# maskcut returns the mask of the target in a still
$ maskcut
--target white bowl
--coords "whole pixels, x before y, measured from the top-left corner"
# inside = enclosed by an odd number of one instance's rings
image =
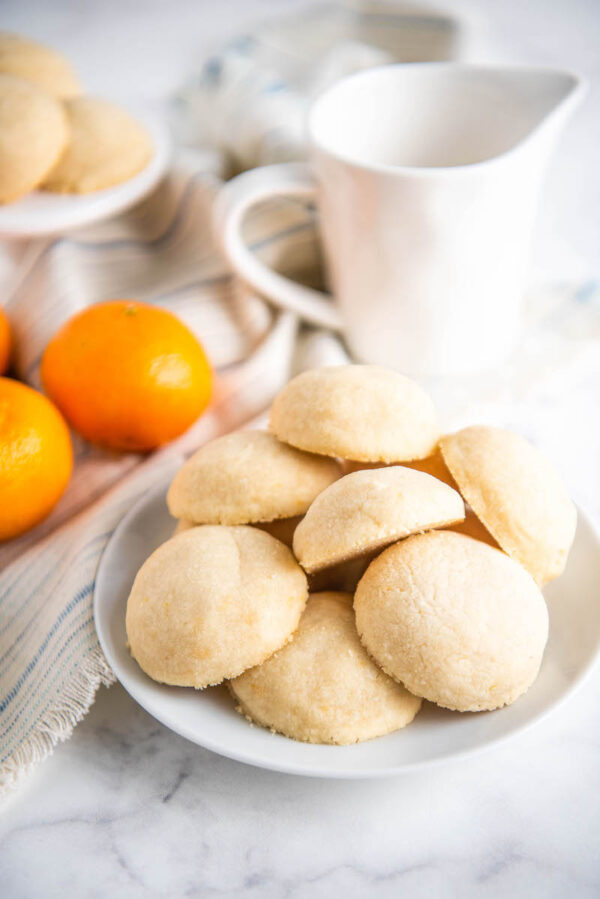
[[[351,746],[337,747],[296,742],[249,723],[235,711],[233,701],[225,687],[209,688],[201,692],[158,684],[145,676],[126,648],[125,615],[127,597],[136,572],[153,550],[172,535],[175,523],[166,509],[166,485],[142,497],[118,526],[105,551],[98,570],[94,600],[96,628],[104,654],[123,686],[140,705],[164,725],[195,743],[227,757],[259,767],[301,775],[341,778],[365,778],[395,775],[478,751],[523,730],[560,705],[574,690],[590,670],[600,651],[600,620],[598,594],[600,579],[600,540],[585,516],[580,512],[577,533],[565,574],[545,590],[550,613],[550,635],[539,677],[529,691],[512,706],[492,712],[462,714],[446,711],[426,702],[411,726],[384,737]]]
[[[0,236],[6,238],[27,238],[61,233],[92,224],[121,212],[138,202],[154,188],[165,173],[170,160],[171,148],[168,132],[155,116],[138,110],[132,110],[132,114],[143,124],[150,135],[154,146],[154,154],[145,168],[137,175],[114,187],[86,194],[61,194],[42,191],[33,191],[13,203],[0,205]]]

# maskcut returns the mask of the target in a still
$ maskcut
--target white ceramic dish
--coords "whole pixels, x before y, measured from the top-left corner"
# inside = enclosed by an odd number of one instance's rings
[[[301,775],[340,778],[366,778],[395,775],[478,751],[519,732],[541,718],[567,698],[589,672],[600,651],[600,539],[584,515],[580,513],[576,538],[565,574],[545,590],[550,612],[550,636],[540,675],[528,693],[509,708],[490,713],[462,714],[445,711],[427,703],[410,727],[379,739],[345,747],[302,744],[251,725],[235,711],[232,700],[224,686],[200,691],[159,685],[146,676],[127,652],[125,628],[126,601],[135,573],[151,552],[173,533],[174,522],[166,510],[166,485],[141,498],[121,522],[108,545],[99,566],[95,594],[95,622],[101,646],[116,675],[130,695],[155,718],[180,735],[214,752],[259,767]]]
[[[163,176],[170,161],[171,147],[167,130],[154,116],[133,109],[133,114],[146,128],[152,139],[155,151],[149,163],[138,175],[115,187],[83,195],[67,194],[57,194],[41,191],[34,191],[13,203],[0,206],[0,236],[4,238],[27,238],[61,233],[89,225],[123,211],[138,202],[152,190]]]

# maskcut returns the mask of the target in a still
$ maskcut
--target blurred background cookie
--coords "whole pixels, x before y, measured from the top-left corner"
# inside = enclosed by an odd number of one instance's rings
[[[0,203],[7,203],[17,199],[39,185],[61,156],[67,144],[69,134],[67,122],[62,106],[58,101],[28,81],[11,75],[0,74]]]
[[[138,174],[149,163],[153,150],[151,139],[143,127],[125,110],[105,100],[96,97],[82,96],[67,100],[65,106],[71,136],[67,150],[59,162],[44,181],[44,188],[49,191],[63,193],[87,193],[115,186]]]
[[[537,677],[548,635],[548,612],[541,592],[529,574],[505,554],[469,537],[447,531],[432,531],[408,538],[387,549],[371,563],[358,585],[354,602],[358,632],[370,656],[390,675],[402,683],[413,693],[447,708],[460,711],[490,710],[510,704],[527,690]]]
[[[297,740],[314,743],[347,744],[370,739],[392,732],[410,723],[420,709],[421,701],[387,676],[371,661],[359,640],[354,621],[351,596],[347,593],[325,592],[310,596],[293,641],[261,665],[246,672],[228,684],[243,714],[257,723]]]
[[[231,678],[262,662],[287,642],[296,629],[308,595],[306,577],[287,547],[263,531],[249,527],[197,526],[179,534],[160,546],[144,563],[135,578],[127,604],[126,621],[127,637],[131,653],[145,673],[161,683],[200,688]]]
[[[7,32],[0,32],[0,73],[17,76],[35,84],[52,96],[63,99],[75,96],[81,93],[81,85],[70,63],[64,56],[52,49],[31,39]]]
[[[371,365],[346,365],[320,368],[304,372],[290,381],[274,400],[270,417],[270,430],[281,440],[307,451],[356,461],[373,462],[399,462],[422,458],[433,453],[439,437],[437,416],[431,399],[418,384],[393,370]]]

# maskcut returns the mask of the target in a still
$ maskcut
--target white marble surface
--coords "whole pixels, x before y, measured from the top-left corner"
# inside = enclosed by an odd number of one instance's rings
[[[513,741],[473,759],[390,781],[357,783],[319,781],[273,774],[238,765],[191,745],[156,723],[118,687],[101,691],[89,716],[9,803],[0,820],[0,896],[4,899],[39,897],[245,897],[307,899],[323,897],[507,897],[592,899],[600,894],[600,764],[600,676],[598,672],[559,713]],[[541,278],[585,278],[596,271],[600,233],[598,168],[600,67],[600,8],[595,0],[498,0],[491,4],[455,0],[451,7],[472,19],[475,36],[473,58],[567,65],[581,70],[593,80],[591,97],[566,134],[549,175],[536,241],[534,273]],[[65,0],[3,0],[0,25],[38,35],[70,52],[93,87],[115,96],[162,97],[188,73],[208,49],[258,17],[300,4],[242,0],[121,3],[76,4]],[[596,449],[587,439],[590,418],[597,418],[597,398],[573,396],[573,403],[546,409],[543,442],[555,455],[574,492],[600,523],[600,489]]]

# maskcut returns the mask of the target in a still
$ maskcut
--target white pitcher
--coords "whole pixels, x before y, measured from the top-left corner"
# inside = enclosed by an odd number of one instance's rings
[[[308,114],[310,161],[259,168],[234,178],[222,190],[215,205],[215,225],[224,253],[236,274],[280,307],[298,311],[306,320],[342,331],[357,360],[388,365],[417,376],[475,372],[498,365],[511,352],[517,337],[533,222],[544,168],[558,134],[584,91],[581,79],[571,73],[541,68],[473,66],[449,63],[384,65],[343,79],[318,98]],[[239,228],[248,207],[275,195],[317,196],[329,283],[335,300],[267,269],[244,245]]]

